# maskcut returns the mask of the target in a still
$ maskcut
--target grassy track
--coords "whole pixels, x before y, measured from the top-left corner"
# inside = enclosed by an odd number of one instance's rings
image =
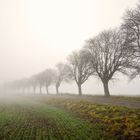
[[[56,107],[55,107],[48,105],[42,103],[25,100],[19,100],[21,101],[11,103],[7,102],[3,103],[0,104],[0,140],[105,140],[109,139],[107,140],[115,139],[103,131],[100,126],[94,123],[91,123],[68,112],[66,112]]]

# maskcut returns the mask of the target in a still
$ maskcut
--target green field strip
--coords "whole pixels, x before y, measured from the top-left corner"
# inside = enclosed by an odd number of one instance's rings
[[[83,119],[79,118],[71,113],[58,108],[43,103],[31,102],[26,102],[22,103],[18,102],[19,103],[8,105],[2,106],[1,110],[3,110],[0,116],[0,140],[88,140],[97,140],[102,139],[100,127],[95,124],[92,124],[89,122]],[[106,140],[106,138],[103,139]]]

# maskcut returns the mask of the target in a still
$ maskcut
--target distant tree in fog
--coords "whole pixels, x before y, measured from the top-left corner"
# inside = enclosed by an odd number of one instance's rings
[[[42,94],[42,88],[44,84],[44,74],[41,72],[37,74],[36,77],[37,83],[39,86],[40,94]]]
[[[127,48],[127,43],[125,39],[125,35],[119,30],[109,30],[101,32],[98,36],[88,40],[86,43],[86,49],[89,54],[91,60],[92,66],[96,73],[96,74],[101,80],[103,84],[105,96],[110,96],[108,85],[109,82],[117,72],[120,72],[126,74],[128,73],[127,68],[129,68],[131,63],[132,63],[132,57],[129,52]]]
[[[56,89],[56,93],[59,94],[59,88],[62,82],[64,81],[68,82],[70,79],[70,68],[67,64],[59,63],[56,65],[55,75],[54,76],[54,81]]]
[[[25,78],[23,79],[17,80],[10,82],[9,82],[5,84],[6,88],[10,90],[11,93],[11,91],[18,92],[24,92],[26,91],[24,90],[29,91],[30,86],[29,79]]]
[[[70,68],[72,78],[74,79],[78,87],[78,91],[79,95],[82,95],[82,85],[89,77],[90,76],[93,74],[93,71],[91,63],[89,60],[89,56],[87,54],[84,50],[79,50],[81,51],[77,51],[73,52],[68,58],[68,61],[70,65],[71,69]]]
[[[44,84],[45,85],[47,94],[49,94],[49,86],[53,83],[55,74],[55,71],[52,69],[46,69],[46,70],[42,72],[43,76]]]
[[[28,78],[25,78],[20,81],[22,83],[20,83],[23,90],[23,92],[26,92],[24,91],[29,92],[30,86],[31,88],[30,81]]]
[[[38,86],[37,75],[33,75],[29,80],[31,86],[32,86],[34,94],[35,94],[37,86]]]

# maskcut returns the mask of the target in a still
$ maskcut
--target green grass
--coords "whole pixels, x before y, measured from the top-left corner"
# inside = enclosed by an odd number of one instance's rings
[[[24,101],[20,101],[11,103],[1,103],[0,106],[0,140],[107,140],[116,139],[111,136],[113,135],[104,132],[101,126],[96,123],[92,123],[87,120],[77,116],[72,113],[68,112],[56,107],[50,106],[52,105],[47,105],[44,103],[35,102],[26,100],[22,100]]]

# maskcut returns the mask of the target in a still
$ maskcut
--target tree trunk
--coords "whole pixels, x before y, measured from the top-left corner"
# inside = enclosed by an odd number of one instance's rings
[[[106,82],[107,81],[103,82],[104,92],[106,97],[109,97],[110,95],[108,85],[108,81]]]
[[[46,86],[46,91],[48,95],[49,93],[48,86]]]
[[[81,84],[78,84],[78,91],[79,95],[82,95],[82,91]]]
[[[59,88],[60,87],[56,86],[56,93],[58,96],[59,92]]]

